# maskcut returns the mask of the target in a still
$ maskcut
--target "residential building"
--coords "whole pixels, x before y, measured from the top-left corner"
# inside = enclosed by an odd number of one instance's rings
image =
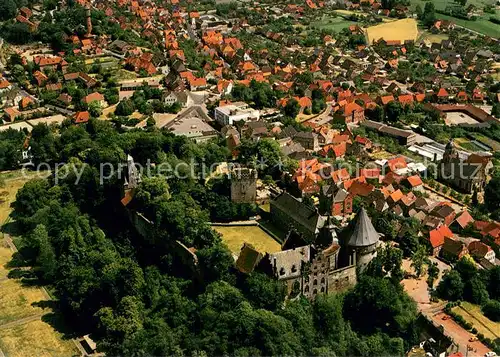
[[[298,132],[293,138],[294,141],[300,144],[307,150],[318,151],[320,148],[317,134],[312,132]]]
[[[205,142],[215,138],[219,136],[219,134],[215,129],[202,119],[194,115],[190,115],[178,118],[169,123],[165,126],[169,131],[176,135],[185,136],[189,138],[198,143]]]
[[[236,122],[241,121],[245,122],[250,121],[255,121],[259,120],[260,116],[260,111],[250,108],[246,103],[240,102],[236,102],[231,104],[223,106],[220,106],[215,109],[215,120],[219,122],[222,125],[232,125]]]
[[[490,262],[490,263],[495,264],[496,256],[495,251],[489,246],[482,242],[477,240],[472,242],[468,245],[468,250],[473,257],[479,260],[480,259],[485,259]]]

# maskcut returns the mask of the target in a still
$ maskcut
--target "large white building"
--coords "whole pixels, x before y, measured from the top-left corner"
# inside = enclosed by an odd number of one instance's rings
[[[231,104],[215,108],[215,119],[222,125],[233,125],[235,122],[242,121],[246,122],[251,121],[257,121],[260,117],[260,111],[249,107],[246,103],[240,102],[236,102]]]

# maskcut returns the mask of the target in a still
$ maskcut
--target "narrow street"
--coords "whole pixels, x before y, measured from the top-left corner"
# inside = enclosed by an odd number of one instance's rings
[[[425,275],[418,278],[404,279],[402,282],[406,292],[416,301],[418,310],[431,321],[437,327],[443,327],[445,335],[449,337],[455,343],[459,346],[459,351],[465,356],[471,357],[482,356],[491,350],[485,345],[479,341],[470,342],[475,336],[456,323],[452,318],[447,317],[443,310],[446,305],[446,301],[435,302],[431,302],[427,281],[426,283],[427,276]],[[438,284],[446,270],[450,269],[450,266],[439,260],[434,257],[430,257],[431,261],[438,264],[439,274],[434,286]],[[410,266],[411,262],[406,258],[403,262],[403,269],[407,271],[413,271]],[[468,351],[469,346],[472,350]]]

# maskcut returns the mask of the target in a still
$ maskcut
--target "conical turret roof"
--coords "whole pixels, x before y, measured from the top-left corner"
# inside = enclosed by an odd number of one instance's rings
[[[355,225],[354,230],[348,242],[348,246],[359,247],[363,247],[370,246],[376,244],[379,240],[379,234],[375,229],[365,209],[366,208],[362,208],[356,217],[356,221]]]

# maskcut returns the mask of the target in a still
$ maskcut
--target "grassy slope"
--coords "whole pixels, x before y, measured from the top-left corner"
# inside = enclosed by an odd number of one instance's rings
[[[496,323],[492,321],[487,318],[482,314],[480,306],[472,304],[468,302],[462,302],[460,307],[453,308],[453,311],[457,313],[463,317],[466,321],[470,323],[476,328],[478,332],[483,334],[484,336],[494,340],[500,337],[500,323]]]

